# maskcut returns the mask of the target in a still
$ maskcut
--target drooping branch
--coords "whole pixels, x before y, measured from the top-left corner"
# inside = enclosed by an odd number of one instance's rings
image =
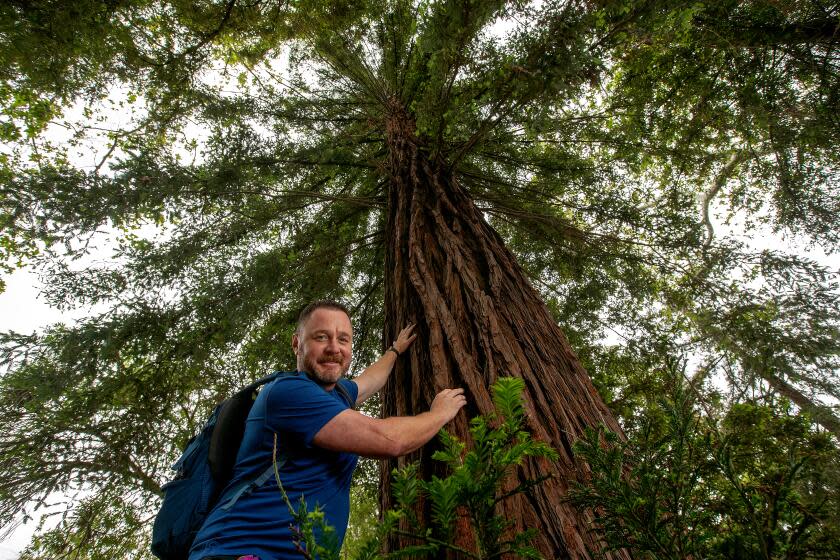
[[[837,437],[840,438],[840,419],[829,407],[814,401],[782,378],[769,372],[764,372],[761,376],[775,391],[791,400],[795,404],[803,411],[810,415],[813,420],[818,423]]]
[[[704,192],[700,199],[702,219],[707,231],[707,236],[703,246],[704,251],[708,249],[714,237],[714,231],[709,214],[709,209],[711,202],[735,170],[740,163],[746,159],[747,155],[746,151],[735,151],[730,158],[717,175],[714,182],[707,191]]]

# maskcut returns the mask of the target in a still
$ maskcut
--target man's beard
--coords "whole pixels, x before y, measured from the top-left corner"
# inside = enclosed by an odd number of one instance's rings
[[[336,371],[319,371],[318,366],[319,362],[307,356],[304,357],[304,371],[317,382],[322,385],[331,385],[337,383],[340,378],[344,376],[349,369],[350,363],[343,364],[343,358],[340,354],[331,356],[323,356],[320,362],[331,362],[340,364],[340,369]]]

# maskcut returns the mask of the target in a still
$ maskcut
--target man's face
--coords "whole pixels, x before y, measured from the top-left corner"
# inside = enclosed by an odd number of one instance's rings
[[[349,370],[352,354],[352,327],[349,317],[342,311],[331,309],[319,308],[312,313],[302,326],[301,330],[293,336],[292,347],[296,354],[298,370],[307,372],[313,378],[327,389],[331,389],[340,378]]]

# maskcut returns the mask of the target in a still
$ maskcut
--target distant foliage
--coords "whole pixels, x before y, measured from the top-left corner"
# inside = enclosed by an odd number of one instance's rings
[[[594,510],[604,537],[604,549],[629,548],[635,558],[682,559],[752,558],[761,559],[840,558],[840,495],[837,481],[840,456],[828,433],[816,430],[802,415],[795,415],[788,404],[735,403],[717,421],[699,412],[690,387],[675,376],[670,394],[646,412],[637,430],[624,442],[616,434],[589,428],[585,438],[577,443],[576,450],[592,467],[590,486],[578,486],[571,498],[578,507]]]
[[[356,558],[371,536],[376,530],[379,524],[379,494],[377,484],[372,485],[358,482],[358,477],[354,474],[354,481],[350,491],[350,512],[347,529],[341,551],[341,558]],[[362,460],[357,470],[361,468]],[[378,471],[376,480],[378,484]],[[370,464],[375,461],[369,460]]]
[[[62,559],[85,560],[108,560],[112,559],[137,560],[144,558],[149,547],[148,534],[137,531],[136,527],[146,523],[145,519],[138,518],[134,505],[122,500],[118,493],[110,489],[102,494],[78,499],[78,506],[69,514],[55,514],[42,518],[39,531],[17,560],[51,560]],[[83,545],[90,540],[96,540],[97,546],[96,550],[85,549]],[[56,517],[60,518],[53,528],[44,530],[45,526],[55,523]]]

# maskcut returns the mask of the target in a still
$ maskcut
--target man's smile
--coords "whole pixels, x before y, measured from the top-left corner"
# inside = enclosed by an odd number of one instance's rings
[[[335,369],[341,369],[343,365],[343,360],[340,358],[330,358],[317,361],[319,362],[317,364],[330,370]]]

